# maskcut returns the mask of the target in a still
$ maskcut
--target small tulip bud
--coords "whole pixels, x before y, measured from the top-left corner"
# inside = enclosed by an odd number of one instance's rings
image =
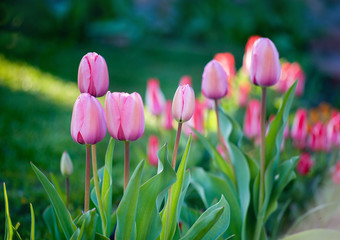
[[[308,153],[302,153],[300,157],[299,161],[296,168],[298,173],[301,175],[309,175],[307,174],[311,171],[310,170],[314,164],[314,161],[312,159],[310,154]]]
[[[81,93],[88,93],[93,96],[98,97],[104,96],[108,90],[109,84],[109,78],[107,66],[104,58],[96,53],[92,52],[94,53],[89,53],[84,56],[81,61],[79,66],[78,73],[78,86]]]
[[[66,177],[70,176],[73,172],[73,165],[69,155],[65,150],[62,155],[61,160],[60,166],[61,172],[64,177]]]
[[[172,108],[172,112],[173,116],[177,121],[181,122],[185,122],[189,120],[192,116],[194,111],[195,105],[195,94],[193,88],[188,85],[180,85],[177,89],[173,98]]]
[[[103,108],[98,100],[94,97],[87,93],[82,93],[78,98],[74,104],[72,117],[71,124],[71,134],[74,141],[81,144],[95,144],[101,141],[105,137],[106,133],[106,126],[104,113]]]
[[[149,111],[154,115],[160,115],[163,111],[165,103],[165,98],[160,88],[159,81],[156,79],[151,79],[147,81],[146,98],[146,105]]]
[[[159,149],[159,143],[158,139],[155,135],[151,135],[149,138],[148,145],[147,154],[149,163],[154,166],[157,166],[158,164],[158,157],[157,153]]]
[[[263,87],[266,87],[274,85],[279,81],[281,72],[281,68],[278,51],[272,41],[267,38],[259,38],[255,43],[253,47],[252,54],[250,72],[250,79],[253,84]]]
[[[202,81],[201,90],[203,95],[208,98],[216,100],[221,98],[227,95],[228,91],[228,88],[227,75],[220,63],[219,64],[216,60],[212,60],[205,66],[204,71],[202,77]]]
[[[109,91],[106,96],[105,103],[105,115],[109,133],[115,139],[122,141],[135,141],[143,135],[145,127],[145,123],[143,102],[141,96],[135,92],[131,94],[118,92],[114,92],[112,93]]]
[[[291,138],[292,136],[294,146],[300,149],[304,148],[306,146],[307,130],[307,111],[304,109],[298,109],[295,116],[292,127],[291,132]]]
[[[257,100],[251,100],[248,105],[246,111],[245,115],[243,128],[244,132],[244,135],[249,138],[255,138],[260,136],[260,129],[261,121],[260,117],[261,105],[259,101]]]

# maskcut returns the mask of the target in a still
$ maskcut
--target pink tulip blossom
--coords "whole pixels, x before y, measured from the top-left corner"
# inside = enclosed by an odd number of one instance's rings
[[[164,108],[162,124],[165,129],[168,130],[172,130],[173,128],[172,121],[173,123],[172,110],[172,104],[170,100],[168,100],[167,102],[166,100],[165,110]]]
[[[192,117],[185,125],[184,129],[184,133],[189,136],[191,134],[195,135],[191,128],[192,127],[200,133],[202,134],[204,131],[204,115],[205,105],[198,100],[196,98],[195,103],[195,107],[194,112]]]
[[[74,141],[81,144],[95,144],[101,141],[105,137],[107,128],[106,127],[104,112],[103,108],[98,100],[94,97],[87,93],[82,93],[77,99],[74,105],[73,110],[71,124],[71,134]]]
[[[158,138],[154,135],[150,135],[148,143],[147,156],[148,160],[151,165],[156,166],[158,165],[158,155],[157,155],[159,148],[159,142]]]
[[[78,86],[81,93],[88,93],[93,96],[98,97],[104,96],[108,90],[109,84],[109,78],[107,66],[104,58],[96,53],[87,53],[82,59],[79,66],[78,73]]]
[[[154,115],[160,115],[163,111],[165,104],[165,99],[164,95],[161,90],[160,87],[159,81],[156,79],[149,79],[147,83],[146,96],[146,105],[149,111]]]
[[[321,122],[317,122],[316,124],[311,127],[311,129],[308,140],[308,145],[311,150],[316,151],[322,151],[320,150],[329,151],[330,149],[330,144],[328,144],[327,134],[326,130],[324,126]]]
[[[179,85],[184,85],[188,84],[188,85],[192,86],[192,80],[191,76],[187,75],[185,75],[181,77]]]
[[[115,139],[123,141],[135,141],[143,135],[145,127],[145,123],[143,103],[141,96],[135,92],[131,94],[125,93],[115,92],[111,93],[110,90],[107,94],[105,101],[105,115],[109,133]]]
[[[295,116],[292,127],[291,132],[291,136],[293,140],[293,145],[298,148],[301,149],[302,149],[306,146],[307,130],[308,123],[307,122],[307,111],[304,109],[298,109]]]
[[[242,68],[247,75],[251,74],[250,73],[251,59],[253,46],[257,39],[261,38],[260,37],[255,35],[256,36],[251,36],[248,40],[246,44],[245,51],[245,53],[243,57],[243,64]]]
[[[312,159],[310,154],[308,153],[302,153],[299,160],[296,168],[298,173],[303,176],[308,175],[310,171],[314,164],[314,161]]]
[[[217,53],[214,57],[214,59],[220,63],[225,71],[228,77],[228,81],[230,84],[230,82],[234,77],[236,75],[235,60],[233,54],[227,52],[225,53]]]
[[[257,100],[251,100],[248,104],[245,115],[243,128],[244,132],[244,135],[248,138],[255,138],[260,136],[260,124],[261,126],[260,117],[261,105],[259,101]]]
[[[240,83],[238,97],[238,103],[240,107],[245,107],[247,104],[251,87],[249,82],[242,82],[244,83]]]
[[[180,122],[185,122],[189,120],[192,116],[194,111],[195,105],[195,95],[194,91],[191,86],[187,85],[180,85],[177,89],[173,98],[172,107],[172,114],[175,119]]]
[[[328,140],[332,147],[339,147],[340,145],[340,113],[336,113],[330,120],[327,125],[327,136]]]

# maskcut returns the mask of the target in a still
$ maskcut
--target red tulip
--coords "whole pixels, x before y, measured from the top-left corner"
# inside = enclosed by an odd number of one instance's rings
[[[149,163],[154,166],[157,166],[158,164],[158,157],[157,153],[159,149],[159,143],[158,138],[154,135],[150,135],[148,143],[147,155]]]
[[[298,110],[297,111],[294,120],[291,131],[291,138],[292,136],[294,146],[300,149],[304,148],[306,146],[307,130],[307,111],[304,109],[300,109]]]
[[[161,90],[160,87],[159,81],[156,79],[149,79],[147,83],[146,96],[146,105],[149,111],[154,115],[160,115],[163,111],[165,104],[165,99],[164,95]]]
[[[94,53],[89,53],[84,56],[81,61],[79,66],[78,73],[78,86],[81,93],[88,93],[93,96],[98,97],[104,96],[108,90],[109,84],[109,78],[107,66],[104,58],[96,53],[92,52]]]
[[[126,93],[114,92],[112,93],[109,91],[106,96],[105,103],[105,115],[109,133],[114,138],[118,140],[125,141],[135,141],[143,135],[145,127],[144,111],[142,98],[139,94],[135,92],[131,94]]]
[[[217,53],[214,57],[214,59],[220,63],[225,71],[228,77],[228,81],[230,84],[230,82],[234,77],[236,73],[235,64],[235,60],[233,54],[227,52],[225,53]]]
[[[295,94],[296,96],[300,96],[302,95],[304,91],[305,79],[306,78],[304,73],[299,63],[295,62],[291,64],[289,70],[289,74],[287,90],[288,90],[295,81],[298,80],[298,81]]]
[[[165,110],[163,114],[163,127],[167,130],[172,130],[173,128],[172,121],[173,123],[172,110],[172,104],[170,100],[168,101],[166,101]]]
[[[187,135],[193,134],[194,137],[195,135],[190,127],[192,127],[196,130],[201,133],[203,133],[204,129],[204,115],[205,105],[198,100],[196,98],[195,103],[195,107],[194,112],[192,117],[186,124],[184,129],[184,133]]]
[[[327,135],[329,143],[333,146],[331,147],[339,147],[340,145],[340,113],[336,113],[331,119],[327,125]]]
[[[103,108],[98,100],[94,97],[87,93],[82,93],[77,99],[74,105],[73,110],[71,124],[71,134],[74,141],[81,144],[95,144],[101,141],[105,137],[106,133],[106,126]]]
[[[172,107],[172,114],[175,119],[180,122],[185,122],[189,120],[192,116],[194,111],[195,105],[195,96],[194,91],[191,86],[187,85],[180,85],[177,89],[173,98]]]
[[[260,124],[261,126],[260,119],[261,103],[257,100],[251,100],[248,104],[245,115],[244,123],[243,127],[244,133],[245,136],[249,138],[255,138],[259,136],[260,136]]]
[[[322,151],[320,150],[329,151],[330,149],[330,144],[328,144],[327,133],[325,128],[321,122],[317,122],[316,124],[311,127],[311,131],[308,140],[308,147],[314,151]]]
[[[245,72],[249,75],[250,74],[250,70],[251,60],[253,46],[256,40],[260,38],[260,36],[251,36],[248,40],[245,49],[245,53],[243,57],[243,67],[242,67]]]
[[[281,71],[280,80],[278,82],[275,86],[275,89],[280,92],[283,93],[285,93],[287,91],[288,87],[288,82],[290,66],[291,64],[289,62],[285,62],[282,64]]]
[[[312,159],[310,154],[308,153],[302,153],[300,157],[299,161],[296,168],[298,173],[301,175],[308,175],[311,169],[314,164],[314,161]]]

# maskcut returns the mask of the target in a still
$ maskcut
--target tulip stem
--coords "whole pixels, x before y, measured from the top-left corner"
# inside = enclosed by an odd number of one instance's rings
[[[91,165],[91,149],[90,145],[86,145],[86,162],[85,179],[85,190],[84,207],[84,213],[88,211],[89,209],[89,201],[90,183]]]
[[[217,121],[217,131],[218,137],[227,161],[233,169],[233,165],[229,155],[229,152],[225,142],[221,133],[219,117],[218,103],[216,99],[214,102],[216,115]]]
[[[69,206],[69,186],[70,185],[69,181],[70,183],[68,175],[65,180],[66,194],[66,206],[68,210]]]
[[[124,167],[124,193],[125,191],[129,181],[129,153],[130,155],[129,150],[129,141],[125,141],[125,150]]]
[[[96,151],[96,144],[92,145],[92,158],[93,174],[95,189],[98,205],[99,210],[102,223],[102,228],[104,233],[105,232],[106,226],[106,220],[104,215],[104,211],[102,203],[102,201],[100,193],[100,189],[99,185],[97,168]]]
[[[177,154],[178,150],[179,143],[182,127],[183,124],[180,120],[178,123],[178,128],[177,130],[175,144],[173,153],[172,162],[172,166],[174,170],[175,170]]]

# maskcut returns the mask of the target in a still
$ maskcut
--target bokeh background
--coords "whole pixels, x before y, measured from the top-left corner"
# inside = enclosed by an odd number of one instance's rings
[[[70,123],[73,104],[79,93],[77,86],[77,73],[80,60],[87,52],[95,51],[106,59],[110,77],[110,91],[139,92],[144,98],[147,79],[154,77],[159,79],[166,98],[171,99],[181,76],[186,75],[192,76],[194,89],[199,93],[202,72],[205,65],[218,52],[230,52],[234,54],[237,70],[241,67],[245,44],[250,35],[258,35],[270,38],[276,45],[281,57],[291,62],[296,61],[300,63],[306,74],[305,93],[299,101],[302,107],[314,107],[325,101],[335,107],[340,108],[339,83],[340,79],[340,2],[336,0],[145,0],[1,0],[0,5],[0,182],[6,182],[9,198],[12,220],[21,224],[20,229],[25,239],[28,235],[30,226],[29,201],[35,206],[38,228],[43,228],[42,213],[48,202],[47,198],[33,172],[30,166],[31,161],[46,173],[53,173],[62,186],[63,182],[59,172],[60,157],[64,149],[68,151],[72,159],[76,170],[71,179],[71,200],[74,204],[71,208],[81,208],[82,200],[78,196],[82,193],[82,189],[72,184],[76,182],[83,186],[83,174],[85,154],[84,146],[76,144],[70,136]],[[108,133],[106,137],[98,146],[99,165],[103,164],[105,149],[109,138]],[[138,159],[145,154],[146,141],[141,140],[134,147],[133,154],[138,155]],[[4,220],[4,209],[3,190],[1,186],[0,197],[0,221]],[[122,144],[116,143],[115,159],[122,159]],[[0,236],[4,231],[4,224],[0,224]],[[45,233],[38,232],[38,239],[43,237]],[[116,189],[118,195],[121,189]]]

